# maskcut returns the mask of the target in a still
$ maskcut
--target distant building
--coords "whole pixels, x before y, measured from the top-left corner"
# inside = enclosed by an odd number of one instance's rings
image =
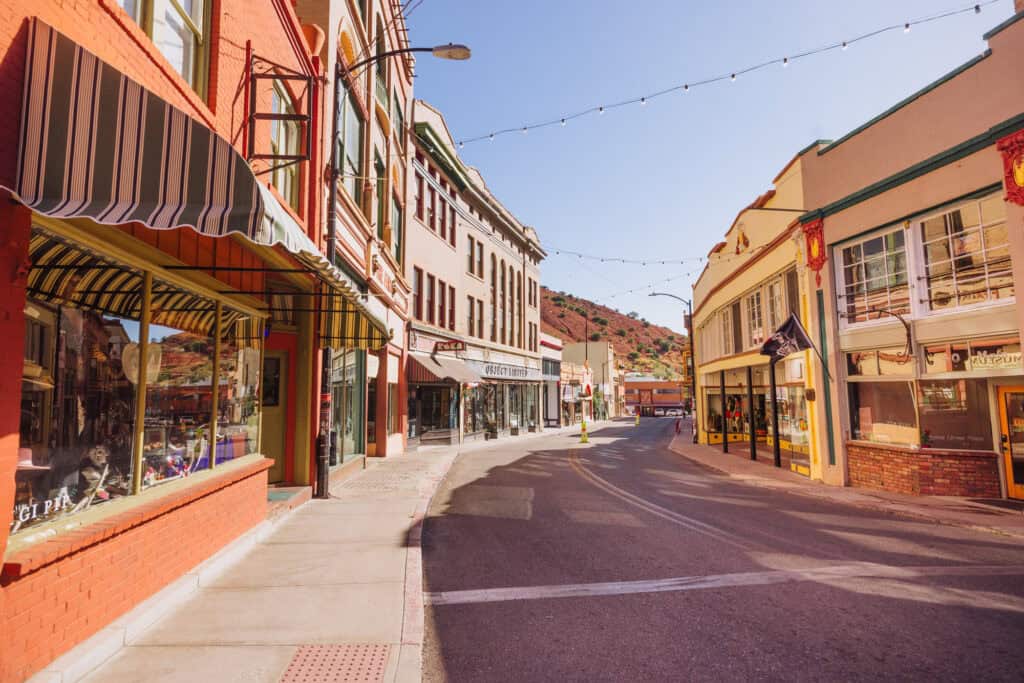
[[[618,406],[615,398],[616,392],[615,388],[617,372],[614,349],[611,343],[606,341],[586,341],[566,344],[562,352],[563,360],[587,364],[593,375],[593,406],[595,419],[606,419],[618,416]]]
[[[542,376],[541,399],[543,426],[548,427],[557,427],[561,425],[560,397],[562,352],[563,344],[561,340],[551,335],[540,333],[540,350],[542,366]]]
[[[628,374],[624,381],[625,407],[626,413],[634,415],[638,413],[643,416],[652,416],[670,409],[682,410],[686,407],[687,393],[687,388],[684,382],[673,380],[660,379],[652,376],[644,375]]]

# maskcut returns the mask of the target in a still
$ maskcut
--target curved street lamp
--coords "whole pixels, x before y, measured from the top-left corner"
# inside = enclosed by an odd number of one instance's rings
[[[382,52],[348,66],[338,62],[335,69],[332,118],[331,152],[329,170],[329,183],[331,199],[326,228],[327,236],[326,257],[333,266],[335,255],[336,225],[334,198],[340,176],[340,160],[337,153],[338,118],[341,107],[341,93],[345,76],[363,67],[401,54],[429,52],[437,58],[451,60],[465,60],[471,57],[471,48],[461,44],[451,43],[432,47],[404,48]],[[321,417],[318,449],[316,488],[314,496],[321,499],[330,497],[329,490],[330,426],[328,417]],[[321,416],[329,416],[330,412],[324,408],[329,405],[332,358],[331,348],[322,348],[321,396],[328,396],[327,400],[321,402]]]
[[[685,319],[685,325],[689,339],[690,349],[690,367],[687,369],[690,375],[691,381],[691,402],[693,426],[693,443],[698,443],[698,435],[697,426],[698,422],[696,409],[697,403],[695,349],[692,325],[692,301],[670,293],[656,292],[651,292],[648,296],[663,296],[675,299],[688,306],[688,314]]]

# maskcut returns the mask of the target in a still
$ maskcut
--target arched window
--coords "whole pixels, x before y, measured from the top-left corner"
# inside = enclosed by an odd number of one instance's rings
[[[497,311],[497,261],[496,257],[492,252],[491,259],[491,326],[491,333],[490,338],[492,342],[496,342],[498,330]]]
[[[507,274],[505,261],[501,260],[501,327],[500,340],[503,345],[507,340],[506,334],[507,330],[507,318],[506,314],[507,306]]]

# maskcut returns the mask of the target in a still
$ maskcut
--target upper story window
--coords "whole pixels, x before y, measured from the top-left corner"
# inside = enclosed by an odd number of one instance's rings
[[[906,245],[902,227],[880,235],[876,235],[842,248],[841,253],[842,271],[840,275],[840,308],[849,324],[887,317],[893,312],[902,314],[909,312],[910,303]]]
[[[271,125],[271,151],[272,155],[295,156],[300,155],[300,130],[298,121],[272,120]],[[277,166],[271,173],[271,182],[292,209],[298,210],[299,205],[299,166],[296,162]],[[272,114],[295,114],[290,96],[281,83],[275,82],[272,97]]]
[[[415,216],[421,221],[423,221],[425,217],[424,198],[424,185],[425,181],[422,175],[417,172],[415,176]]]
[[[350,196],[357,204],[361,204],[363,179],[362,153],[365,129],[362,116],[354,98],[346,83],[342,97],[342,105],[339,112],[338,131],[338,158],[341,162],[342,183]]]
[[[749,346],[758,346],[764,342],[764,331],[761,295],[761,291],[756,291],[745,298],[746,318]]]
[[[404,150],[406,145],[406,137],[405,124],[403,110],[403,103],[397,91],[392,92],[393,127],[396,139],[400,148]]]
[[[766,290],[767,301],[766,302],[766,307],[768,331],[773,333],[781,325],[784,319],[783,285],[781,279],[777,279],[768,283]]]
[[[172,66],[197,93],[205,97],[207,81],[207,67],[209,44],[209,0],[117,0],[120,6],[150,37],[155,45]]]
[[[484,275],[484,252],[483,243],[477,240],[476,245],[476,273],[479,278],[483,279]]]
[[[395,260],[399,265],[403,262],[403,245],[404,236],[403,213],[403,208],[397,199],[392,198],[392,215],[391,219],[392,235],[392,247]]]
[[[472,274],[475,273],[475,265],[476,243],[472,235],[467,235],[468,256],[467,261],[467,272]]]
[[[926,219],[919,225],[923,256],[923,280],[926,284],[924,304],[932,311],[972,305],[1014,297],[1004,201],[998,193],[977,201],[973,201],[946,212]]]
[[[731,308],[727,307],[719,313],[720,338],[722,343],[722,349],[723,355],[731,355],[734,351],[732,343],[733,339],[732,334],[732,329]]]
[[[423,320],[423,269],[414,266],[412,287],[413,291],[413,313],[416,319]]]

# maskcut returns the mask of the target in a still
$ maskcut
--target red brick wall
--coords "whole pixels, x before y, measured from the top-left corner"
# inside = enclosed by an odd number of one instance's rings
[[[998,498],[1001,494],[996,453],[947,451],[928,449],[915,450],[860,442],[848,442],[847,448],[850,483],[855,486],[919,495],[943,495]]]
[[[272,462],[265,459],[240,470],[228,472],[159,500],[145,503],[109,520],[28,548],[9,557],[0,581],[0,629],[3,636],[3,655],[0,659],[0,682],[7,683],[25,679],[191,569],[266,517],[266,470]]]

